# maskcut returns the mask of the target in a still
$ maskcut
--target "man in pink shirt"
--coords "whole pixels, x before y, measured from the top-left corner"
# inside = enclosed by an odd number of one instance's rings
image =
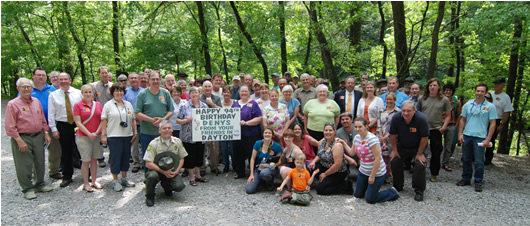
[[[37,197],[35,192],[49,192],[53,188],[44,184],[45,160],[43,143],[50,143],[51,139],[48,133],[48,126],[43,111],[42,106],[38,99],[30,96],[33,90],[32,82],[28,79],[24,78],[19,78],[16,83],[20,96],[8,102],[6,107],[5,126],[6,134],[12,138],[11,141],[12,152],[18,181],[22,188],[24,194],[24,198],[29,200]],[[35,183],[32,182],[32,176],[35,180]]]

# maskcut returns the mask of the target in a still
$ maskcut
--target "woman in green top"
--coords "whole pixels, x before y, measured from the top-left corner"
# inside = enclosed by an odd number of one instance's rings
[[[308,101],[304,107],[303,112],[305,116],[304,125],[307,130],[306,133],[312,137],[319,141],[324,137],[323,130],[325,123],[334,123],[334,126],[338,124],[340,109],[336,102],[330,99],[327,99],[328,93],[329,95],[328,87],[324,85],[319,85],[317,88],[317,98]]]

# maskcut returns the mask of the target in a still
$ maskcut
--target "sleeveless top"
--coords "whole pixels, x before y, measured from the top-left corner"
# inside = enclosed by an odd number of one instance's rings
[[[294,150],[294,145],[292,149],[291,147],[291,152],[289,156],[285,155],[284,158],[285,166],[290,167],[288,168],[293,168],[293,170],[296,166],[295,165],[295,159],[292,155],[292,154]]]
[[[306,157],[306,162],[312,162],[313,160],[316,156],[313,150],[313,147],[309,144],[309,140],[308,136],[310,136],[306,134],[305,136],[304,134],[304,138],[301,145],[299,146],[297,145],[305,155]]]
[[[327,147],[326,144],[327,141],[325,137],[319,148],[318,155],[320,158],[320,162],[324,167],[329,168],[334,164],[333,154],[332,152],[332,148],[335,143],[334,139]],[[336,172],[346,172],[347,170],[347,164],[344,158],[343,159],[340,169]]]

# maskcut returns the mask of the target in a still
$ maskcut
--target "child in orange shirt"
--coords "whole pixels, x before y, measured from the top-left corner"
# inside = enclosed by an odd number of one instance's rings
[[[280,193],[288,182],[292,182],[292,192],[287,190],[285,192],[282,196],[281,201],[288,199],[289,203],[303,205],[309,205],[312,198],[309,192],[309,187],[314,180],[315,175],[320,171],[318,169],[314,171],[311,177],[309,172],[305,167],[305,162],[306,158],[304,154],[300,154],[295,157],[295,164],[296,168],[291,170],[287,175],[280,187],[276,188]]]

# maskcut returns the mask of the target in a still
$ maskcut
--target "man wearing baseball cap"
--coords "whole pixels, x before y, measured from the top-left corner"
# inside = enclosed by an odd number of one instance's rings
[[[503,130],[504,126],[509,118],[510,112],[514,111],[511,101],[511,99],[503,90],[506,81],[505,78],[500,77],[495,79],[494,84],[494,90],[489,93],[491,94],[493,103],[496,107],[498,117],[496,121],[496,128],[493,134],[491,141],[493,145],[490,147],[486,148],[485,155],[485,160],[484,165],[491,165],[494,154],[493,152],[495,147],[495,141],[497,137],[498,133],[499,133]]]
[[[279,84],[278,86],[279,79],[279,75],[276,73],[272,73],[271,75],[271,79],[273,83],[273,85],[271,89],[271,90],[273,89],[277,89],[281,94],[281,90],[279,90]]]
[[[236,75],[232,77],[232,90],[231,99],[238,100],[240,99],[239,93],[240,85],[239,87],[241,79],[239,75]]]

